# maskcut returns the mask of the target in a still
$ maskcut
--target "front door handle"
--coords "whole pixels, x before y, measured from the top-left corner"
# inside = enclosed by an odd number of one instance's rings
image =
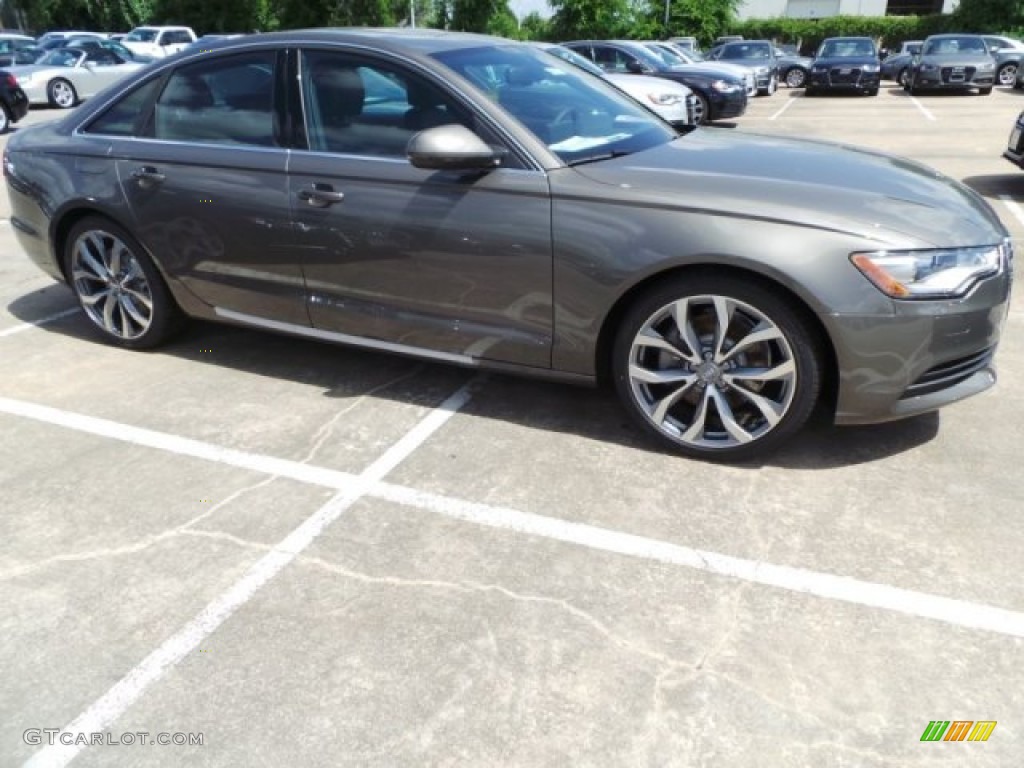
[[[158,171],[155,167],[149,166],[143,166],[134,170],[131,174],[131,178],[139,182],[140,186],[147,187],[163,182],[167,177]]]
[[[344,198],[344,193],[335,191],[331,185],[323,183],[314,183],[311,188],[301,190],[298,194],[299,199],[307,202],[310,206],[317,207],[327,207],[335,203],[341,202]]]

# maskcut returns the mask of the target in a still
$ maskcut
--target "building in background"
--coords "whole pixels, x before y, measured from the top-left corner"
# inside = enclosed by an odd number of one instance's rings
[[[739,19],[787,17],[792,18],[821,18],[841,15],[858,16],[921,15],[952,12],[958,4],[958,0],[746,0],[739,6],[737,14]]]

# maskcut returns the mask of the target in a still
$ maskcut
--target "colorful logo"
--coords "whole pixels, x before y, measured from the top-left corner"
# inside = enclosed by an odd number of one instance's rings
[[[934,741],[988,741],[998,721],[930,721],[919,741],[936,742]]]

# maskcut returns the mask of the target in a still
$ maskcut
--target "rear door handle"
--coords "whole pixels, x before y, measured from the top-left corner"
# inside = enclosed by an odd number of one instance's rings
[[[314,183],[311,188],[301,190],[298,194],[299,199],[307,202],[310,206],[317,207],[327,207],[335,203],[341,202],[344,198],[344,193],[334,190],[331,185],[323,183]]]
[[[131,177],[139,182],[141,186],[151,186],[162,182],[167,178],[154,167],[150,166],[143,166],[136,169],[131,173]]]

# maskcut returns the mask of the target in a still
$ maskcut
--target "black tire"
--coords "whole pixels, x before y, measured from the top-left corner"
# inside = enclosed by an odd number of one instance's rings
[[[984,88],[980,88],[977,93],[982,96],[991,95],[993,88],[991,87]]]
[[[146,251],[127,230],[107,218],[90,215],[77,222],[71,229],[62,245],[63,261],[68,281],[87,317],[108,342],[128,349],[145,349],[154,347],[170,338],[182,326],[184,317],[161,276]]]
[[[873,97],[877,96],[879,92],[879,88],[873,88],[864,92],[864,96]]]
[[[770,452],[804,426],[818,401],[824,378],[820,337],[801,313],[794,309],[792,300],[754,278],[701,272],[670,278],[636,299],[623,316],[612,347],[611,369],[618,397],[629,414],[643,429],[674,450],[690,457],[716,461],[740,461]],[[755,327],[769,337],[742,344]],[[721,318],[727,318],[724,332],[719,332]]]
[[[708,99],[704,95],[697,91],[693,91],[696,101],[694,120],[696,125],[707,125],[710,121],[710,107]]]
[[[47,87],[47,94],[50,104],[55,107],[63,109],[70,109],[76,105],[78,101],[78,95],[73,85],[65,79],[61,78],[56,78],[49,83]]]
[[[10,114],[5,104],[0,103],[0,135],[6,134],[10,129],[12,124]]]
[[[899,72],[896,77],[897,84],[901,86],[906,89],[909,83],[909,74],[908,70],[905,66]]]
[[[801,88],[806,84],[807,78],[807,73],[802,69],[798,67],[792,67],[784,73],[783,80],[789,88]]]
[[[818,94],[817,90],[812,88],[808,86],[804,90],[804,97],[809,98],[817,96]]]

